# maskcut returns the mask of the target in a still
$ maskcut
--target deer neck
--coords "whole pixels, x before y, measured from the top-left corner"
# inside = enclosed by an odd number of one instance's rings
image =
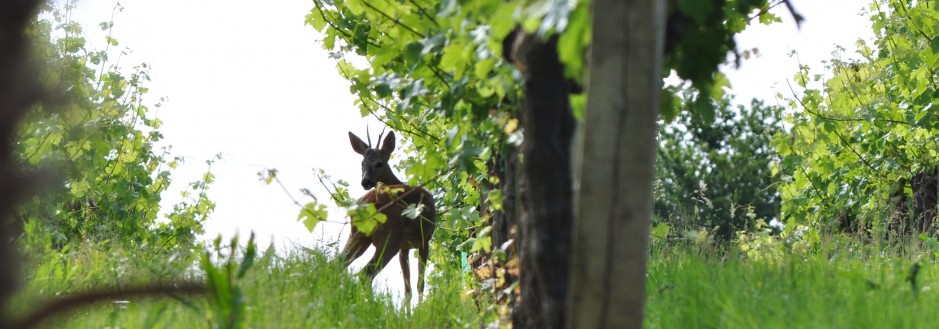
[[[387,167],[389,166],[385,166],[385,172],[380,176],[384,177],[378,181],[385,185],[399,185],[404,184],[401,180],[397,178],[395,174]]]

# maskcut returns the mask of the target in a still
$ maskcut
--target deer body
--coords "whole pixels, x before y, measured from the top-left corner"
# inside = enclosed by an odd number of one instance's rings
[[[363,270],[370,281],[385,267],[394,255],[398,254],[404,280],[406,301],[410,301],[411,295],[409,269],[409,250],[418,249],[418,295],[420,300],[423,294],[425,266],[429,255],[429,243],[435,228],[435,207],[432,194],[423,188],[406,185],[394,175],[387,163],[395,143],[393,132],[389,133],[382,144],[373,149],[350,131],[349,135],[353,150],[362,155],[362,187],[370,190],[358,201],[374,204],[375,208],[387,217],[386,221],[377,225],[370,235],[366,235],[353,226],[346,244],[340,255],[346,268],[372,245],[377,251]],[[402,214],[409,205],[420,207],[421,211],[417,218],[411,218]]]

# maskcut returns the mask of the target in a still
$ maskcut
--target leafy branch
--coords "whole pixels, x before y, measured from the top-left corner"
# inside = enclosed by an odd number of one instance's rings
[[[831,121],[842,122],[870,122],[871,120],[860,118],[839,118],[826,116],[816,111],[811,110],[797,95],[794,90],[789,81],[787,79],[787,84],[793,97],[800,105],[802,109],[816,117],[820,119]],[[907,122],[889,119],[877,118],[872,120],[905,125],[910,126],[911,124]]]
[[[324,21],[331,27],[336,31],[343,35],[345,39],[350,40],[354,39],[354,36],[347,31],[338,27],[334,22],[325,16],[325,11],[322,5],[321,0],[314,0],[313,2]],[[373,47],[380,48],[381,46],[377,43],[366,37],[366,42]]]
[[[435,25],[439,27],[439,23],[437,22],[433,16],[428,14],[423,7],[418,4],[413,0],[407,0],[413,5],[418,8],[419,12]]]
[[[390,16],[388,14],[372,5],[369,1],[364,1],[363,4],[367,7],[371,9],[405,29],[422,38],[427,38],[423,34],[410,27],[399,20]]]
[[[439,142],[439,137],[434,136],[408,120],[402,120],[406,123],[411,126],[413,130],[407,128],[394,125],[391,124],[380,116],[369,106],[367,101],[370,101],[386,111],[388,114],[396,112],[383,104],[372,98],[370,94],[366,96],[361,93],[356,93],[356,95],[367,111],[377,120],[387,126],[399,131],[415,136],[420,136],[432,139]],[[344,77],[348,77],[347,79],[353,84],[356,82],[351,73],[347,71],[340,65],[338,66]],[[339,59],[336,60],[338,64]]]

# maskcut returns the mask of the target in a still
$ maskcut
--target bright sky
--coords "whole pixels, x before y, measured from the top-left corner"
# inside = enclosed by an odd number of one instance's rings
[[[115,14],[113,36],[131,52],[120,60],[125,69],[144,62],[151,65],[150,104],[165,96],[169,99],[156,114],[165,122],[161,129],[176,155],[188,160],[174,175],[174,190],[165,196],[164,209],[179,201],[178,191],[205,171],[204,162],[220,152],[224,158],[212,167],[217,179],[208,194],[217,204],[215,212],[205,226],[206,238],[237,233],[244,237],[254,230],[261,248],[273,241],[279,248],[295,246],[314,247],[344,241],[349,229],[340,224],[321,223],[313,235],[296,220],[299,209],[278,185],[265,185],[258,180],[257,172],[267,168],[278,168],[281,181],[294,196],[300,198],[299,188],[310,188],[323,202],[329,198],[314,176],[311,168],[322,168],[334,178],[350,181],[353,196],[365,193],[358,184],[360,157],[351,150],[346,133],[352,131],[362,136],[367,124],[374,132],[382,128],[377,122],[361,118],[345,81],[338,75],[332,59],[320,47],[318,34],[303,22],[313,3],[307,0],[242,1],[200,0],[195,1],[169,0],[153,1],[123,0],[123,11]],[[859,37],[872,38],[867,18],[858,15],[868,0],[793,0],[797,10],[807,19],[798,30],[787,11],[777,10],[785,22],[768,26],[756,25],[737,37],[739,49],[759,48],[760,57],[745,61],[739,70],[725,69],[740,103],[748,103],[753,96],[774,105],[776,91],[789,95],[785,81],[796,73],[798,62],[787,53],[797,49],[801,62],[821,70],[820,61],[829,57],[836,44],[851,50]],[[97,24],[110,19],[115,0],[82,0],[72,18],[82,23],[91,44],[102,48],[104,37]],[[396,295],[400,293],[400,268],[394,259],[375,282],[387,281]],[[342,213],[333,210],[331,220],[342,221]],[[371,251],[352,266],[363,266]]]

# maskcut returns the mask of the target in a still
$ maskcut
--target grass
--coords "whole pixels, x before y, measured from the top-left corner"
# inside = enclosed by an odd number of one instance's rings
[[[460,297],[462,291],[459,271],[439,266],[428,277],[428,290],[423,302],[410,309],[396,305],[389,293],[372,290],[371,286],[338,266],[332,258],[317,250],[298,248],[280,256],[270,254],[259,258],[245,276],[235,283],[244,295],[246,328],[446,328],[463,327],[475,321],[479,313],[474,303]],[[194,257],[163,258],[137,255],[126,251],[87,247],[80,251],[41,261],[29,277],[23,293],[13,304],[26,308],[47,297],[117,282],[151,282],[159,278],[200,277],[200,270],[192,268]],[[213,309],[205,297],[178,297],[146,300],[132,300],[128,302],[94,306],[47,323],[49,328],[214,328]]]
[[[788,253],[777,259],[751,261],[734,252],[719,256],[714,253],[700,252],[686,248],[657,250],[650,261],[649,268],[646,328],[934,328],[939,321],[939,295],[935,289],[939,267],[928,251],[902,253],[896,249],[847,243],[833,240],[823,244],[822,249],[803,254]],[[920,264],[914,289],[909,279],[914,264]]]
[[[720,252],[688,245],[655,245],[650,259],[647,292],[646,328],[933,328],[939,321],[939,292],[935,289],[939,273],[933,252],[921,246],[898,248],[862,244],[850,239],[825,238],[825,242],[808,251],[775,253],[759,260],[746,257],[735,248]],[[463,275],[456,267],[437,264],[435,272],[428,277],[428,293],[424,302],[409,310],[398,306],[388,293],[373,290],[354,275],[350,275],[323,252],[298,248],[279,256],[269,254],[258,258],[255,264],[236,285],[244,294],[246,328],[454,328],[479,327],[485,312],[463,296]],[[13,303],[14,313],[35,306],[37,300],[99,285],[132,282],[141,283],[172,278],[201,278],[201,270],[194,266],[195,256],[137,252],[93,246],[58,254],[54,253],[32,261],[22,294]],[[97,305],[47,323],[50,328],[211,328],[217,323],[213,315],[214,310],[205,297],[180,297],[149,300],[132,300],[128,303]],[[909,280],[914,264],[920,267],[914,280]]]

